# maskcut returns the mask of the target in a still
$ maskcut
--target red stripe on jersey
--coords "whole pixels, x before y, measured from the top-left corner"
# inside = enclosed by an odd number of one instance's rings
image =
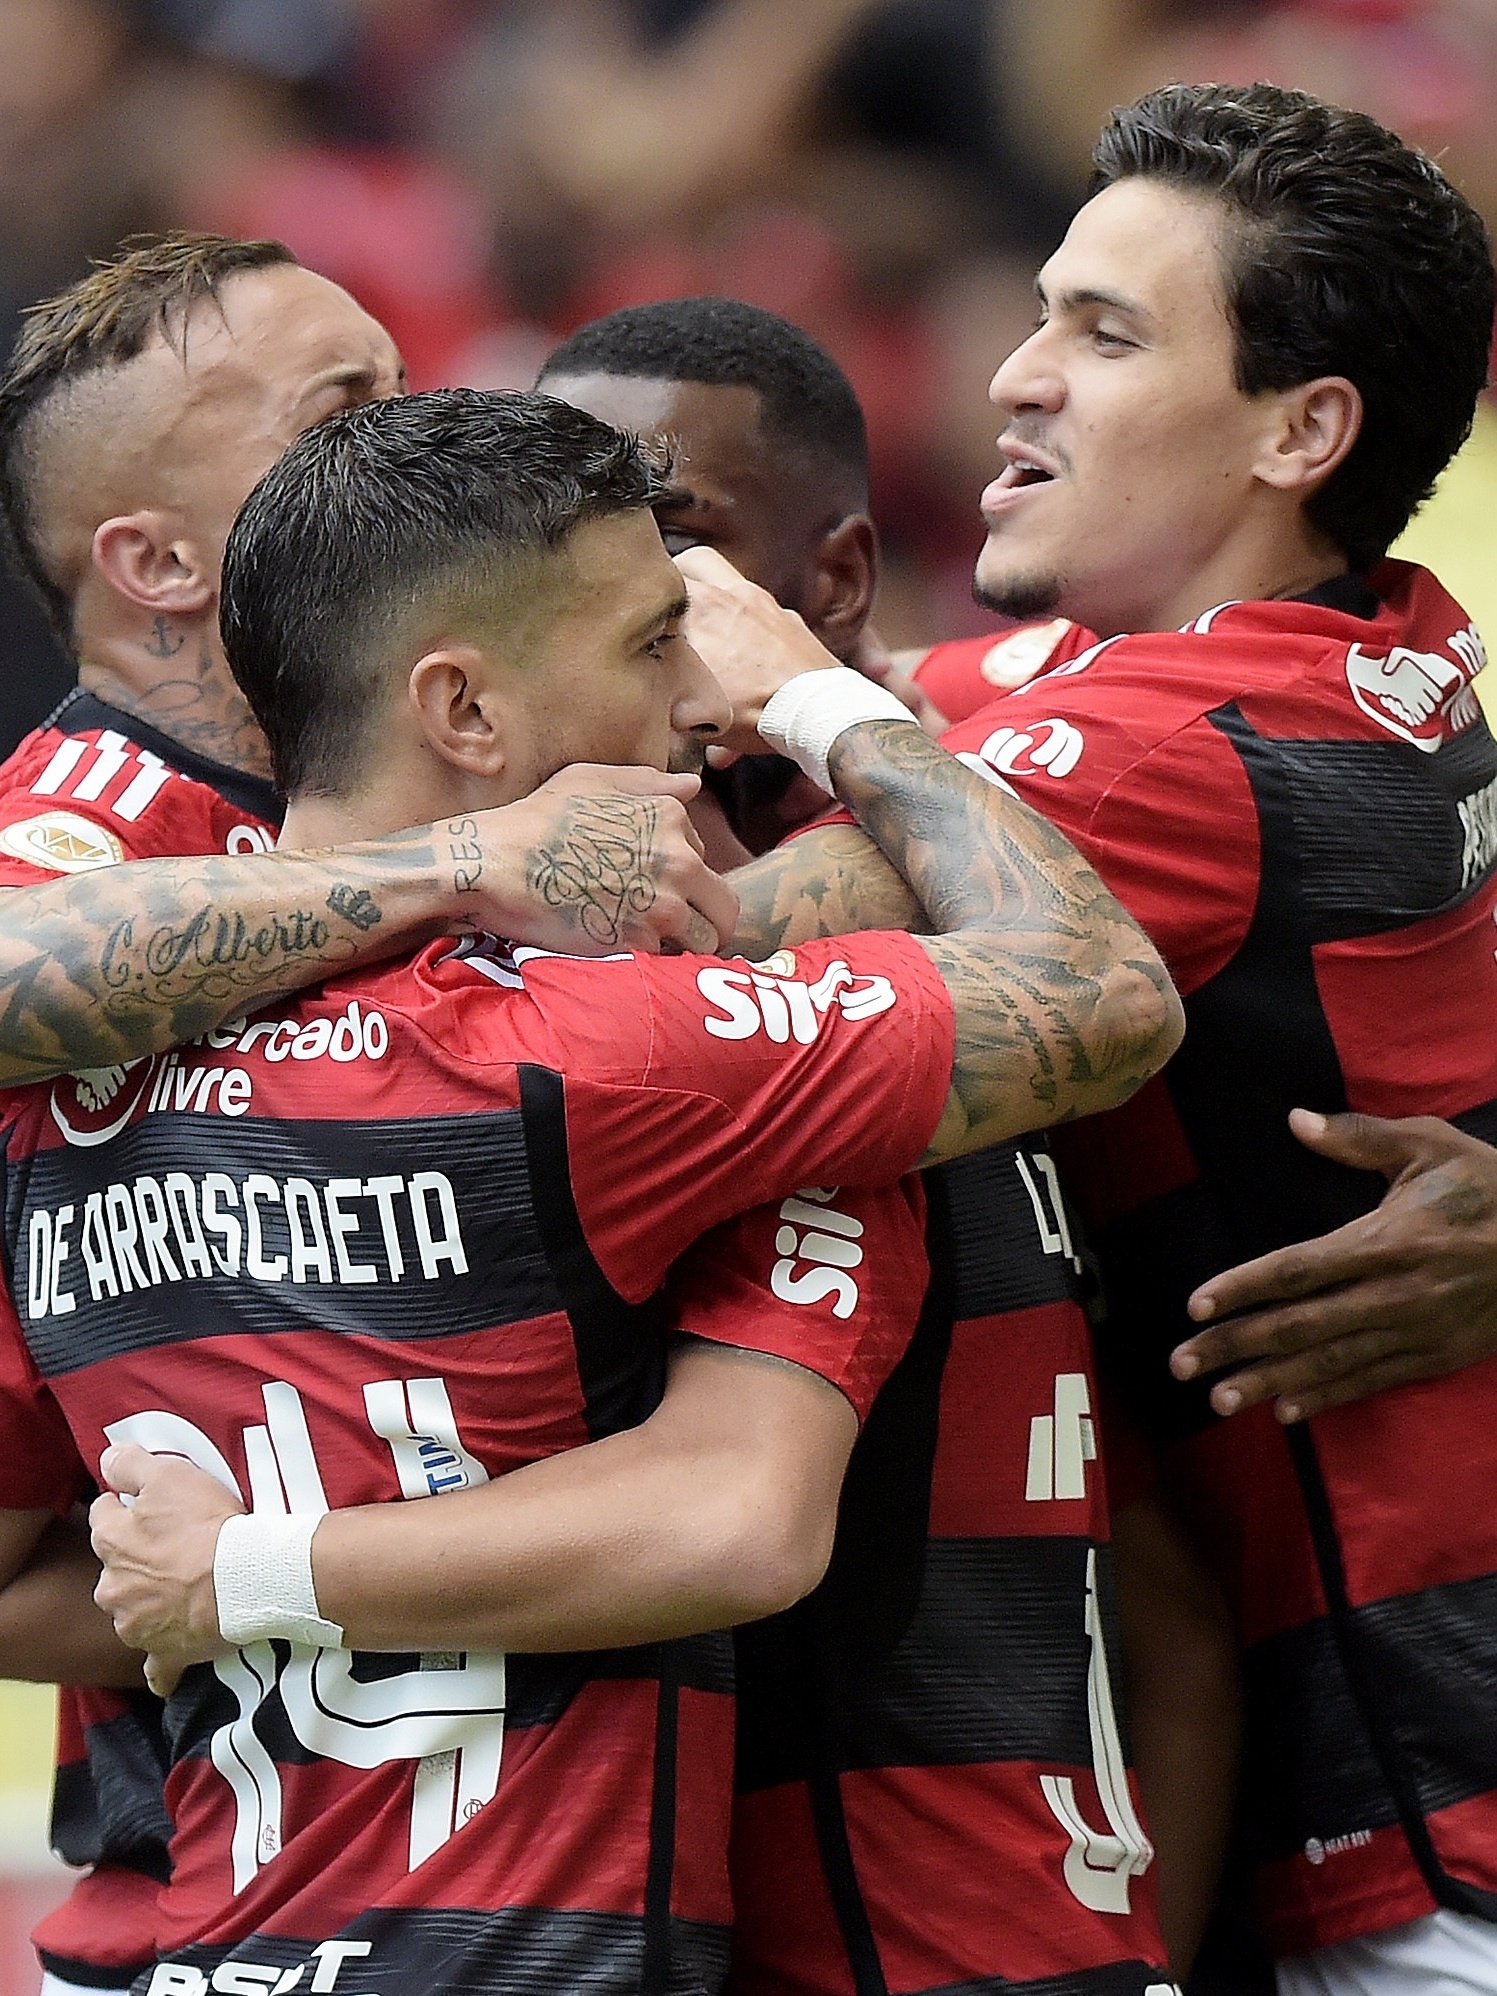
[[[106,1862],[80,1877],[65,1901],[37,1925],[30,1937],[45,1966],[65,1980],[76,1980],[80,1967],[121,1971],[116,1981],[128,1980],[154,1960],[159,1929],[160,1884],[139,1872]]]
[[[1071,1840],[1044,1797],[1042,1764],[1009,1762],[967,1767],[902,1768],[843,1774],[840,1786],[850,1845],[889,1990],[895,1996],[979,1982],[990,1985],[1080,1973],[1131,1959],[1161,1966],[1152,1871],[1128,1881],[1128,1912],[1090,1911],[1068,1887],[1063,1872]],[[774,1863],[765,1881],[743,1873],[736,1840],[734,1874],[744,1967],[734,1984],[745,1992],[789,1990],[820,1996],[852,1987],[845,1964],[833,1961],[825,1944],[830,1910],[817,1879],[788,1894],[789,1863]],[[805,1847],[806,1872],[813,1867],[808,1803],[800,1789],[789,1786],[738,1799],[736,1813],[760,1846]],[[1055,1768],[1073,1782],[1077,1810],[1090,1822],[1104,1819],[1094,1780],[1089,1774]],[[775,1885],[772,1904],[758,1895],[769,1878]]]
[[[1333,1840],[1329,1846],[1318,1842],[1291,1858],[1261,1865],[1255,1882],[1258,1914],[1275,1955],[1298,1955],[1421,1918],[1436,1910],[1436,1902],[1416,1872],[1402,1828],[1390,1826]]]
[[[931,1537],[1107,1536],[1100,1467],[1095,1466],[1095,1409],[1089,1383],[1093,1363],[1090,1333],[1078,1306],[1062,1302],[956,1321],[941,1386],[939,1427],[931,1493]],[[1060,1381],[1067,1376],[1083,1380],[1085,1411],[1072,1406]],[[1077,1432],[1067,1433],[1067,1409]],[[1061,1472],[1057,1487],[1057,1439]]]

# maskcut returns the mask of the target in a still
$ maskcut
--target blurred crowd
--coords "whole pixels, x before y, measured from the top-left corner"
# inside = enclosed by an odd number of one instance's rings
[[[0,0],[0,336],[8,345],[21,311],[133,231],[186,225],[286,240],[303,261],[340,281],[391,328],[407,357],[413,385],[527,386],[549,347],[579,323],[619,305],[699,291],[724,291],[786,314],[828,347],[851,376],[870,420],[877,511],[889,555],[878,624],[895,645],[981,630],[993,622],[969,600],[971,561],[982,534],[973,499],[994,465],[986,380],[1032,318],[1031,274],[1084,191],[1089,143],[1109,106],[1171,77],[1271,78],[1368,110],[1432,152],[1497,224],[1497,0],[264,0]],[[30,604],[8,583],[0,597],[0,749],[7,749],[67,679]]]

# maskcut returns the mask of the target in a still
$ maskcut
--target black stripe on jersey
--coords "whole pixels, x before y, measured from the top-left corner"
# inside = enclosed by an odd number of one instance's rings
[[[53,1848],[67,1863],[79,1866],[109,1861],[164,1883],[171,1874],[167,1846],[172,1832],[162,1792],[169,1754],[162,1727],[160,1703],[147,1692],[130,1693],[128,1709],[85,1727],[86,1760],[59,1764],[55,1777],[49,1839]]]
[[[6,1230],[18,1315],[43,1376],[59,1376],[128,1352],[223,1335],[326,1331],[405,1341],[441,1338],[555,1313],[563,1306],[535,1228],[521,1114],[513,1110],[455,1116],[342,1122],[150,1115],[98,1149],[64,1147],[9,1161]],[[166,1244],[177,1279],[136,1240],[129,1250],[146,1283],[114,1296],[90,1279],[81,1241],[90,1196],[148,1179],[161,1188],[171,1174],[183,1174],[189,1185]],[[291,1242],[284,1196],[254,1198],[265,1264],[284,1263],[281,1280],[253,1279],[243,1272],[249,1249],[244,1183],[257,1173],[283,1186],[299,1178],[325,1203],[330,1182],[395,1179],[403,1188],[382,1207],[376,1195],[342,1195],[342,1210],[356,1214],[360,1225],[340,1244],[349,1261],[373,1270],[373,1279],[341,1281],[325,1212],[315,1219],[298,1195],[297,1228],[314,1249],[333,1279],[289,1280]],[[27,1292],[33,1215],[71,1208],[64,1277],[73,1308],[32,1318]],[[451,1190],[465,1269],[451,1246],[418,1238],[415,1202],[420,1197],[428,1235],[449,1226],[435,1191],[418,1189],[425,1174],[439,1176]],[[203,1184],[209,1173],[232,1182],[234,1197],[215,1195],[215,1211],[227,1214],[239,1232],[231,1237],[203,1227]],[[213,1273],[190,1271],[184,1235],[197,1221]],[[387,1211],[398,1241],[399,1270],[384,1230]],[[110,1265],[116,1272],[125,1259],[111,1230]],[[233,1246],[240,1274],[221,1272]]]
[[[1175,1990],[1165,1970],[1139,1962],[1118,1962],[1094,1969],[1025,1980],[1012,1980],[994,1977],[928,1987],[908,1992],[906,1996],[1146,1996],[1151,1989]]]
[[[640,1423],[659,1405],[665,1382],[664,1320],[654,1299],[638,1306],[628,1304],[608,1282],[587,1241],[572,1189],[563,1077],[550,1070],[525,1063],[518,1070],[532,1209],[557,1289],[572,1325],[588,1433],[593,1440]]]
[[[930,1540],[916,1615],[894,1650],[859,1673],[850,1658],[833,1672],[825,1648],[815,1652],[816,1667],[828,1677],[818,1715],[808,1710],[807,1653],[799,1626],[786,1616],[776,1632],[761,1631],[751,1651],[740,1638],[740,1728],[737,1781],[743,1791],[803,1778],[822,1757],[838,1770],[978,1764],[1016,1759],[1088,1766],[1093,1758],[1086,1691],[1090,1648],[1084,1625],[1088,1540],[1068,1537]],[[1118,1643],[1108,1547],[1096,1548],[1110,1667],[1118,1682]]]
[[[643,1921],[628,1915],[511,1906],[493,1911],[425,1909],[375,1910],[350,1923],[334,1938],[374,1943],[368,1956],[347,1960],[339,1979],[353,1989],[378,1989],[381,1996],[543,1996],[638,1996],[644,1949]],[[717,1996],[727,1973],[729,1942],[727,1928],[671,1918],[672,1996]],[[258,1934],[230,1948],[191,1947],[166,1957],[210,1973],[222,1961],[260,1965],[283,1972],[307,1962],[314,1942]]]
[[[1482,885],[1493,869],[1478,824],[1490,818],[1492,799],[1476,802],[1497,777],[1497,749],[1486,727],[1478,722],[1429,755],[1403,743],[1277,741],[1267,744],[1282,767],[1295,820],[1302,865],[1305,907],[1312,942],[1318,943],[1386,932],[1454,908]],[[1462,818],[1463,805],[1473,824],[1469,838]]]
[[[585,1684],[602,1680],[619,1682],[658,1680],[664,1651],[669,1650],[674,1684],[692,1692],[728,1696],[734,1691],[734,1656],[729,1631],[681,1639],[671,1644],[574,1653],[509,1653],[506,1658],[506,1731],[511,1732],[558,1722]],[[207,1757],[213,1733],[238,1717],[239,1704],[208,1663],[189,1668],[168,1705],[168,1718],[174,1758]],[[292,1730],[278,1694],[273,1692],[258,1709],[254,1728],[274,1760],[287,1766],[312,1763],[320,1756],[303,1746]],[[354,1652],[351,1670],[356,1681],[373,1682],[405,1674],[419,1667],[415,1654]],[[273,1645],[282,1663],[290,1652],[287,1644]]]
[[[973,1318],[1074,1298],[1077,1293],[1072,1266],[1061,1251],[1045,1251],[1033,1199],[1019,1167],[1020,1157],[1041,1199],[1049,1199],[1048,1176],[1035,1160],[1046,1148],[1032,1140],[1026,1144],[1000,1146],[927,1171],[925,1185],[940,1184],[946,1203],[955,1271],[954,1316]]]
[[[1497,1740],[1490,1723],[1491,1689],[1497,1670],[1492,1630],[1497,1627],[1497,1578],[1486,1576],[1389,1598],[1348,1610],[1357,1663],[1409,1792],[1402,1812],[1376,1760],[1341,1663],[1332,1624],[1323,1618],[1253,1645],[1245,1660],[1249,1750],[1244,1758],[1244,1815],[1260,1858],[1291,1856],[1313,1837],[1324,1841],[1405,1820],[1437,1874],[1430,1882],[1442,1903],[1451,1904],[1450,1889],[1467,1890],[1437,1871],[1419,1816],[1497,1789]],[[1480,1894],[1481,1904],[1465,1908],[1493,1917],[1492,1901]]]

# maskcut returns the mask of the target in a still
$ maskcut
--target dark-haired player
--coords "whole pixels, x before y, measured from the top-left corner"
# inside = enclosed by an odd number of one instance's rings
[[[59,1405],[85,1460],[111,1441],[188,1455],[255,1498],[211,1546],[206,1668],[189,1673],[172,1705],[174,1862],[154,1992],[355,1975],[387,1996],[463,1988],[713,1988],[722,1968],[713,1797],[728,1792],[708,1662],[673,1648],[609,1652],[755,1613],[756,1541],[775,1552],[777,1475],[729,1488],[700,1473],[664,1503],[649,1448],[681,1449],[652,1425],[665,1353],[640,1310],[696,1236],[760,1201],[787,1307],[710,1336],[796,1361],[719,1375],[722,1416],[744,1424],[742,1457],[788,1393],[817,1478],[853,1436],[845,1394],[878,1383],[867,1357],[825,1366],[855,1235],[835,1194],[1123,1097],[1172,1050],[1176,1012],[1149,950],[1056,833],[931,745],[894,698],[831,663],[800,623],[772,606],[788,644],[739,689],[744,719],[834,782],[917,878],[935,935],[819,944],[753,972],[699,957],[528,958],[446,945],[215,1035],[138,1082],[100,1127],[89,1092],[68,1081],[11,1099],[8,1151],[19,1189],[8,1492],[64,1496],[66,1467],[44,1443]],[[225,642],[290,801],[285,838],[318,846],[438,814],[454,829],[582,757],[654,766],[699,752],[727,717],[723,697],[680,632],[686,593],[649,513],[660,484],[630,439],[552,399],[452,392],[372,404],[312,429],[264,478],[238,518],[225,556]],[[436,1628],[449,1655],[387,1658]],[[714,1299],[704,1290],[674,1320],[697,1332]],[[99,1532],[140,1520],[104,1499]],[[142,1452],[124,1466],[144,1486],[154,1471]],[[747,615],[769,600],[734,578]],[[579,1445],[615,1438],[601,1465]]]
[[[139,242],[32,311],[0,382],[0,493],[13,551],[78,663],[80,685],[0,768],[0,887],[87,875],[122,858],[268,852],[280,820],[263,739],[225,665],[217,625],[220,550],[235,512],[260,472],[304,429],[340,409],[400,390],[402,366],[388,334],[341,289],[298,265],[282,244],[186,234]],[[50,1989],[124,1987],[154,1955],[153,1906],[165,1863],[157,1704],[126,1677],[116,1689],[67,1693],[61,1701],[62,1761],[51,1834],[58,1850],[90,1871],[37,1934]],[[78,1064],[109,1069],[144,1049],[111,1045],[111,1026],[146,988],[106,961],[105,933],[130,934],[130,910],[117,910],[85,965],[77,906],[46,920],[16,904],[16,938],[25,961],[8,964],[9,1003],[0,1033],[10,1074]],[[191,1007],[205,981],[232,984],[297,959],[369,947],[374,933],[316,899],[310,906],[327,931],[321,945],[281,951],[269,938],[290,935],[277,883],[262,908],[243,907],[241,934],[262,940],[236,952],[227,933],[177,927],[188,908],[168,898],[138,935],[177,935],[154,959],[162,995]],[[58,1528],[56,1570],[37,1564],[0,1606],[0,1673],[62,1679],[119,1666],[111,1643],[100,1645]],[[531,903],[523,869],[536,839],[557,828],[554,803],[528,825],[494,826],[481,890],[494,921],[534,942],[576,947],[575,911]],[[701,945],[687,901],[650,889],[617,915]],[[432,868],[407,932],[455,913],[451,868]],[[95,1054],[63,1051],[69,1003],[94,1020]],[[699,893],[712,882],[678,834],[673,849]],[[651,859],[645,869],[663,890],[667,877]]]
[[[806,1990],[841,1990],[852,1971],[829,1898],[843,1884],[827,1836],[827,1797],[840,1754],[856,1753],[865,1814],[897,1821],[918,1789],[923,1833],[903,1840],[889,1876],[865,1881],[874,1899],[919,1900],[938,1943],[917,1973],[924,1983],[1111,1973],[1156,1957],[1154,1889],[1158,1885],[1172,1959],[1186,1963],[1209,1902],[1234,1742],[1226,1645],[1198,1579],[1153,1503],[1131,1504],[1123,1521],[1125,1632],[1146,1637],[1121,1659],[1113,1645],[1111,1520],[1100,1460],[1078,1461],[1038,1496],[1028,1443],[1061,1422],[1062,1452],[1096,1429],[1098,1391],[1053,1164],[1032,1141],[945,1167],[929,1184],[928,1254],[937,1272],[914,1351],[884,1393],[852,1460],[829,1582],[788,1619],[745,1632],[739,1641],[738,1798],[733,1846],[735,1983],[748,1988],[776,1967]],[[852,658],[872,602],[876,546],[867,511],[867,446],[857,397],[836,363],[800,329],[753,305],[707,296],[630,307],[581,328],[547,360],[540,385],[619,427],[672,444],[672,480],[655,513],[669,547],[709,547],[794,610],[836,656]],[[1035,1819],[1035,1764],[1088,1795],[1112,1757],[1118,1859],[1085,1902],[1062,1875],[1068,1832],[1051,1812]],[[1184,1774],[1171,1765],[1144,1798],[1165,1825],[1160,1866],[1148,1874],[1151,1826],[1139,1821],[1124,1768],[1130,1711],[1146,1748],[1162,1726],[1198,1738]],[[781,791],[772,810],[742,786],[731,801],[750,843],[775,843],[797,798]],[[1030,1658],[1049,1656],[1053,1692],[1041,1702],[1018,1690]],[[1013,1888],[975,1914],[969,1879],[1001,1871]],[[884,1681],[871,1660],[897,1646],[908,1665]],[[945,1690],[959,1678],[965,1706],[954,1715]],[[1151,1674],[1145,1660],[1156,1647],[1168,1660]],[[1103,1609],[1087,1619],[1088,1586]]]
[[[1397,1986],[1489,1986],[1497,1976],[1497,1789],[1492,1520],[1493,1361],[1282,1429],[1265,1409],[1215,1423],[1202,1389],[1172,1386],[1164,1358],[1191,1326],[1185,1300],[1214,1270],[1366,1212],[1382,1183],[1300,1148],[1287,1125],[1290,1108],[1441,1114],[1489,1136],[1497,1087],[1493,931],[1497,756],[1469,686],[1483,655],[1468,619],[1428,574],[1381,557],[1465,434],[1486,375],[1493,308],[1492,260],[1481,221],[1431,164],[1368,119],[1275,88],[1175,87],[1117,114],[1099,140],[1097,190],[1040,276],[1041,324],[996,375],[1004,469],[982,500],[990,531],[977,576],[986,598],[1012,614],[1074,617],[1100,634],[1098,648],[997,703],[947,740],[1065,826],[1155,936],[1188,998],[1186,1047],[1163,1081],[1068,1145],[1109,1285],[1112,1345],[1234,1599],[1249,1673],[1246,1829],[1266,1929],[1288,1990],[1359,1987],[1357,1960],[1370,1954]],[[745,876],[745,929],[766,949],[817,931],[818,833]],[[853,1857],[888,1830],[848,1822]],[[869,890],[885,921],[884,875]]]

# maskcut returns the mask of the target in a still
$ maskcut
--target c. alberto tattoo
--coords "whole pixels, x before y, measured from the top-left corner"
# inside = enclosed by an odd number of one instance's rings
[[[0,895],[0,1083],[10,1084],[72,1070],[122,1064],[191,1039],[239,1011],[336,974],[356,961],[421,942],[448,926],[429,826],[364,847],[324,853],[145,861]]]
[[[639,915],[653,904],[657,892],[648,870],[658,827],[658,812],[653,799],[614,795],[578,800],[563,830],[536,851],[528,867],[528,884],[550,907],[568,916],[593,943],[611,944],[624,940],[626,915]]]

